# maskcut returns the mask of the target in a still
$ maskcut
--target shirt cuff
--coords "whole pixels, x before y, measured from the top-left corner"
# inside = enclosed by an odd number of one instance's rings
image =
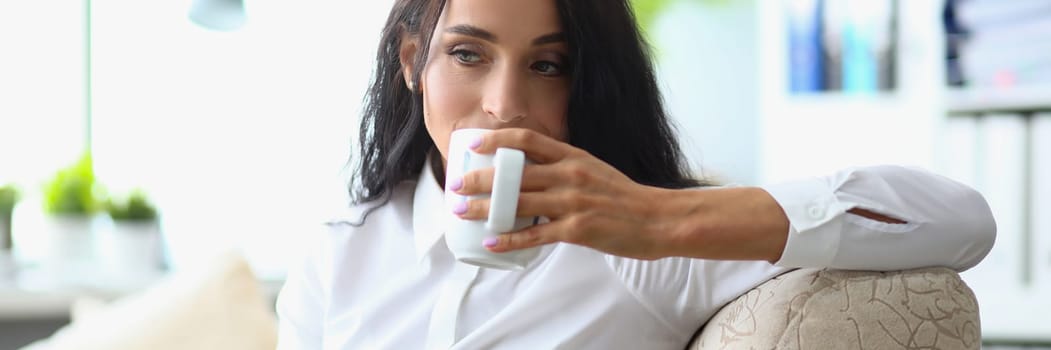
[[[789,221],[788,238],[781,257],[774,265],[784,267],[830,267],[839,249],[843,222],[843,214],[850,209],[848,205],[839,201],[832,186],[824,178],[809,179],[761,187],[771,195],[783,209]]]

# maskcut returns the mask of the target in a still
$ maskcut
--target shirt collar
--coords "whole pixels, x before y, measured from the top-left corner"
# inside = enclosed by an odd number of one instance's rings
[[[431,157],[426,160],[415,187],[412,213],[413,217],[413,227],[416,251],[418,260],[422,260],[432,248],[443,236],[447,221],[452,214],[446,207],[444,200],[444,191],[439,185],[432,170]]]

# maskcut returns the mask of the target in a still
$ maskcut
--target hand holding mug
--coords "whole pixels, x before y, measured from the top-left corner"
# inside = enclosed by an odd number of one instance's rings
[[[585,151],[533,131],[524,129],[501,129],[487,133],[475,142],[473,150],[481,154],[492,154],[498,148],[520,149],[535,163],[524,167],[517,211],[519,217],[547,217],[550,222],[528,227],[483,242],[492,252],[505,252],[557,242],[586,246],[612,255],[649,260],[673,256],[727,260],[779,260],[784,249],[789,223],[784,211],[769,193],[758,187],[746,187],[691,189],[669,189],[639,184],[615,168]],[[457,193],[468,195],[491,192],[493,185],[493,173],[490,168],[467,172],[462,178],[462,187]],[[485,198],[470,200],[460,218],[481,219],[489,216],[489,203]]]
[[[652,199],[661,197],[666,190],[637,184],[618,170],[582,150],[530,130],[522,129],[501,129],[478,135],[472,153],[493,155],[500,148],[521,149],[535,164],[524,166],[516,217],[547,217],[551,222],[523,228],[515,232],[492,237],[473,243],[486,246],[490,251],[501,253],[534,247],[559,241],[587,246],[612,254],[645,259],[654,259],[666,256],[668,242],[666,234],[671,232],[661,218],[672,213],[661,213],[651,203]],[[494,191],[494,174],[500,170],[489,168],[482,168],[464,173],[462,180],[457,180],[454,174],[447,173],[447,183],[463,183],[454,193],[471,196]],[[468,220],[481,220],[490,217],[493,203],[487,198],[475,198],[468,201],[465,209],[459,217]],[[500,139],[504,144],[497,146],[495,142]]]
[[[493,154],[479,154],[470,149],[471,144],[491,130],[483,129],[459,129],[452,133],[448,150],[446,173],[447,185],[445,196],[447,209],[455,213],[465,212],[469,202],[473,200],[484,200],[487,204],[487,216],[482,218],[451,217],[446,230],[446,242],[456,259],[462,262],[485,267],[510,270],[522,270],[538,255],[538,248],[519,250],[511,252],[495,252],[488,250],[483,246],[483,242],[494,239],[503,233],[518,230],[534,224],[539,220],[535,217],[520,217],[516,215],[521,181],[526,160],[523,152],[512,148],[497,148]],[[456,193],[460,188],[456,180],[461,179],[464,174],[479,169],[487,169],[491,176],[489,189],[485,192],[466,194]]]

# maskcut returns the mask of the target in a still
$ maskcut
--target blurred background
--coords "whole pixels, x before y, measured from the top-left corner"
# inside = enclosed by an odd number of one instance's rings
[[[171,272],[194,267],[230,250],[244,255],[266,293],[275,294],[305,234],[347,202],[348,161],[381,27],[392,1],[277,0],[220,1],[0,1],[0,237],[0,349],[20,347],[68,322],[71,301],[85,294],[111,300],[140,291]],[[1051,0],[632,0],[652,48],[668,108],[678,124],[687,154],[698,173],[726,182],[755,185],[829,173],[850,166],[892,163],[929,169],[978,188],[990,202],[1000,228],[995,249],[980,266],[962,274],[981,302],[983,338],[988,346],[1038,346],[1051,340],[1051,207]]]

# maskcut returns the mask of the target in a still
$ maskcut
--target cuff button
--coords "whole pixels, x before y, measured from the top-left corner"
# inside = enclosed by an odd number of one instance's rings
[[[814,206],[810,206],[807,210],[808,215],[813,219],[819,219],[823,218],[825,214],[825,210],[821,207],[816,205]]]

